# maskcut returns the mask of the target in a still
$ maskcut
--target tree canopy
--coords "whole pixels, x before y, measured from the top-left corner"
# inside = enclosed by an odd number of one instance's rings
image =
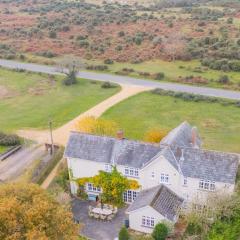
[[[0,239],[13,240],[62,240],[66,239],[70,240],[77,239],[78,231],[77,225],[74,224],[72,220],[72,214],[55,200],[44,190],[37,185],[31,184],[5,184],[0,186]]]
[[[96,119],[95,117],[89,116],[79,120],[79,121],[76,125],[76,129],[82,132],[100,135],[115,136],[117,132],[118,128],[118,124],[115,122],[110,120],[100,119]]]
[[[112,203],[116,205],[121,205],[123,202],[123,194],[126,190],[131,189],[137,189],[140,187],[137,181],[135,180],[130,180],[128,179],[119,172],[117,170],[114,166],[111,172],[99,171],[99,174],[93,177],[77,179],[77,184],[78,182],[79,186],[83,186],[87,183],[91,183],[95,186],[97,187],[101,187],[102,191],[101,197],[104,202],[107,202]]]

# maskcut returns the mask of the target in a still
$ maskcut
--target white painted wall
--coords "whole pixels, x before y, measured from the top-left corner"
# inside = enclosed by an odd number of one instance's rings
[[[160,156],[148,165],[145,166],[142,170],[140,176],[140,185],[141,183],[143,189],[147,189],[156,186],[160,184],[160,177],[161,173],[168,174],[169,176],[169,183],[165,185],[167,186],[172,190],[175,192],[179,192],[179,187],[180,175],[176,169],[170,164],[168,160],[167,160],[162,156]],[[154,172],[155,177],[153,179],[152,176],[152,172]]]
[[[181,193],[182,197],[188,201],[188,202],[192,202],[200,204],[200,203],[204,203],[208,197],[212,194],[221,194],[225,195],[228,194],[232,194],[234,191],[234,186],[233,184],[229,184],[217,182],[215,182],[215,191],[209,191],[201,189],[199,189],[199,183],[200,179],[192,178],[187,178],[187,184],[185,187],[183,184],[183,179],[182,177],[181,186]]]
[[[142,216],[154,217],[155,221],[155,225],[160,222],[164,220],[166,220],[161,214],[151,207],[150,206],[146,206],[144,207],[136,210],[129,213],[129,222],[130,228],[136,231],[147,233],[152,233],[153,229],[153,228],[146,227],[142,226]]]
[[[159,157],[139,171],[139,178],[128,177],[129,179],[133,179],[138,181],[141,186],[141,189],[147,189],[156,186],[160,184],[160,177],[161,173],[169,174],[169,183],[165,185],[188,201],[191,201],[200,203],[205,201],[207,197],[211,192],[199,189],[199,179],[191,178],[187,178],[187,184],[185,187],[183,184],[183,178],[178,172],[163,156],[159,156]],[[98,174],[99,170],[105,170],[105,163],[100,163],[93,161],[86,160],[82,159],[68,158],[67,160],[69,169],[71,169],[73,179],[85,177],[91,177]],[[224,194],[232,194],[234,190],[234,185],[216,182],[215,184],[216,188],[216,192],[220,192],[220,191]],[[71,188],[72,194],[76,194],[77,190],[77,186],[75,182],[71,182]],[[123,174],[125,167],[117,165],[117,170]],[[152,178],[152,173],[153,171],[156,177]]]

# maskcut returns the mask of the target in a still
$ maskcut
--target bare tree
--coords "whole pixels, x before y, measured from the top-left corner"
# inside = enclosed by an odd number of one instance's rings
[[[168,36],[163,39],[164,48],[164,52],[171,57],[171,61],[175,61],[177,56],[182,54],[184,52],[185,44],[186,42],[182,33],[180,32],[173,32],[168,35]]]
[[[84,68],[84,64],[82,60],[82,59],[75,57],[67,57],[60,61],[56,68],[58,72],[65,74],[66,76],[63,82],[65,85],[69,85],[76,84],[77,82],[77,74],[80,70]]]

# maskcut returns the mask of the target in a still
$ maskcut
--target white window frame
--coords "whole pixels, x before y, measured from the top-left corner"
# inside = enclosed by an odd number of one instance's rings
[[[105,164],[105,172],[110,172],[108,173],[112,172],[112,165],[108,164]]]
[[[160,176],[160,183],[167,183],[168,185],[169,181],[169,174],[161,173]]]
[[[206,180],[201,179],[199,182],[199,189],[202,190],[211,191],[215,191],[216,187],[215,188],[215,183],[214,181]]]
[[[130,167],[125,167],[124,170],[124,175],[130,177],[138,178],[139,176],[139,170],[140,169],[131,167],[129,168]]]
[[[127,191],[123,193],[123,199],[125,203],[130,203],[134,202],[134,201],[138,195],[138,192],[133,190],[127,190]]]
[[[187,182],[188,182],[186,177],[184,177],[183,181],[183,185],[186,186],[187,186]]]
[[[154,228],[155,224],[155,218],[153,217],[146,216],[142,216],[142,226],[150,228]]]
[[[87,191],[99,193],[101,192],[101,188],[100,187],[96,187],[91,183],[87,183],[87,188],[86,186]]]

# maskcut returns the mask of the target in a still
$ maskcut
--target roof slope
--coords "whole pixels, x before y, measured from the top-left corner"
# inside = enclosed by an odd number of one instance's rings
[[[125,139],[121,140],[110,137],[102,136],[98,136],[84,133],[76,132],[72,132],[65,150],[65,157],[84,159],[98,162],[111,163],[133,167],[140,168],[144,165],[160,152],[161,148],[157,145],[130,140]]]
[[[160,213],[161,215],[170,220],[173,221],[177,213],[178,208],[181,206],[184,200],[166,186],[164,185],[158,185],[158,186],[145,190],[142,191],[135,200],[132,204],[127,210],[127,212],[131,212],[146,206],[150,206]]]
[[[185,121],[171,131],[170,131],[168,135],[161,140],[160,144],[163,145],[167,146],[171,145],[183,147],[193,147],[192,140],[192,133],[193,129],[195,132],[196,130],[196,128],[192,127],[189,123]],[[201,141],[198,133],[196,132],[196,144],[199,148],[201,144]]]
[[[235,182],[237,171],[238,170],[239,156],[236,154],[228,153],[198,149],[188,148],[184,148],[186,149],[182,149],[182,160],[180,160],[180,167],[184,176],[195,178],[204,179],[208,180],[213,181],[228,183],[234,184]]]
[[[185,121],[172,131],[163,139],[159,145],[124,139],[120,140],[112,137],[100,136],[77,132],[71,132],[69,140],[65,150],[65,157],[82,159],[99,162],[122,165],[137,168],[142,168],[159,157],[159,156],[163,156],[171,163],[174,168],[186,177],[189,177],[234,184],[237,172],[239,159],[239,155],[231,153],[226,153],[199,149],[200,143],[200,138],[196,132],[197,147],[195,149],[192,145],[192,132],[193,128]]]

